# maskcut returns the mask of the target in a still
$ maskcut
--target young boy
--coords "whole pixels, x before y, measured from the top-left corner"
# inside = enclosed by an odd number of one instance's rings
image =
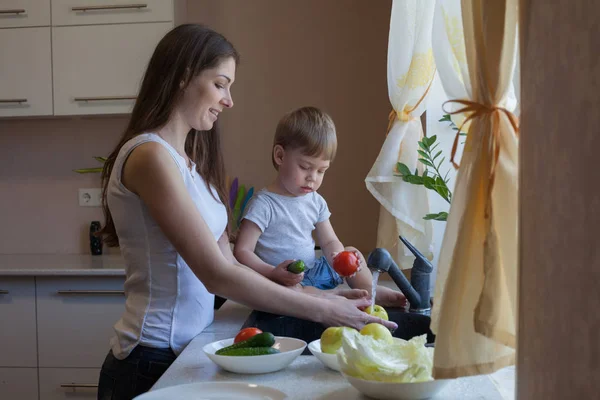
[[[336,235],[329,219],[331,214],[324,198],[317,192],[337,150],[337,141],[334,123],[328,115],[315,107],[304,107],[286,114],[279,122],[276,130],[272,155],[272,162],[278,174],[274,182],[254,195],[244,214],[234,250],[235,257],[241,262],[275,282],[314,294],[321,294],[322,290],[343,295],[343,291],[336,287],[344,281],[331,267],[334,256],[341,251],[347,250],[355,252],[359,258],[361,267],[355,275],[347,278],[348,285],[355,289],[364,289],[370,294],[372,290],[372,276],[362,255],[357,249],[350,247],[345,248]],[[403,307],[407,301],[402,293],[379,285],[376,292],[376,304],[391,307]],[[303,274],[297,274],[287,271],[287,266],[295,260],[303,260],[307,268]],[[323,257],[315,258],[315,242],[312,235],[313,229],[323,253]]]

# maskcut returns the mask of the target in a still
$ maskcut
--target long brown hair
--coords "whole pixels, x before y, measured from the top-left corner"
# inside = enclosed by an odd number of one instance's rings
[[[104,237],[104,242],[111,247],[118,246],[119,242],[114,223],[107,202],[107,188],[116,157],[124,144],[137,135],[155,131],[165,125],[169,120],[185,89],[193,79],[203,71],[217,66],[226,59],[233,58],[237,65],[239,61],[239,55],[231,43],[222,35],[204,26],[196,24],[185,24],[176,27],[166,34],[157,45],[149,62],[127,127],[120,141],[105,163],[102,173],[102,203],[105,219],[105,227],[98,233]],[[217,122],[210,131],[197,131],[192,129],[186,138],[185,149],[187,154],[196,164],[199,175],[210,185],[214,186],[220,199],[229,211],[225,185],[225,170]]]

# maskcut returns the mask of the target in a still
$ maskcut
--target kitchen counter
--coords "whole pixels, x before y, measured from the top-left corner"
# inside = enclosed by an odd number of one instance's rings
[[[246,307],[228,300],[215,314],[215,319],[212,325],[192,341],[154,386],[153,390],[175,385],[198,382],[244,382],[273,387],[287,394],[289,399],[367,399],[344,379],[340,373],[327,369],[315,356],[300,356],[288,367],[275,373],[256,375],[245,375],[232,373],[222,370],[203,353],[202,349],[205,344],[235,336],[251,310]],[[465,400],[474,399],[500,400],[504,399],[489,375],[457,379],[451,382],[435,399],[460,399]]]
[[[119,255],[103,255],[95,256],[83,254],[2,254],[0,257],[0,276],[125,276],[124,263],[123,258]]]

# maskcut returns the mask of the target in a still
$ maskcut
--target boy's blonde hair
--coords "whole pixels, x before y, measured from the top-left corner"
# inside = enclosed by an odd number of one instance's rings
[[[329,161],[333,161],[335,157],[337,149],[337,140],[335,126],[331,117],[321,110],[315,107],[303,107],[285,114],[280,120],[276,129],[272,153],[272,161],[275,169],[279,169],[274,158],[274,150],[275,146],[280,145],[286,150],[301,149],[303,154],[307,156],[322,156]]]

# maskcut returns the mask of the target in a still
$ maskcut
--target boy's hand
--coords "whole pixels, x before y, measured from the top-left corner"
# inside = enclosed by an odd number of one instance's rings
[[[363,255],[359,250],[354,247],[350,246],[344,247],[344,251],[348,251],[354,253],[357,257],[359,261],[359,266],[355,273],[350,276],[344,278],[351,278],[355,276],[362,268],[367,266],[366,260],[365,259]],[[333,259],[340,253],[338,252],[333,252],[332,255],[332,259]]]
[[[287,286],[294,286],[302,282],[305,273],[296,274],[288,271],[287,266],[295,260],[286,260],[273,269],[269,275],[269,279],[282,285]]]

